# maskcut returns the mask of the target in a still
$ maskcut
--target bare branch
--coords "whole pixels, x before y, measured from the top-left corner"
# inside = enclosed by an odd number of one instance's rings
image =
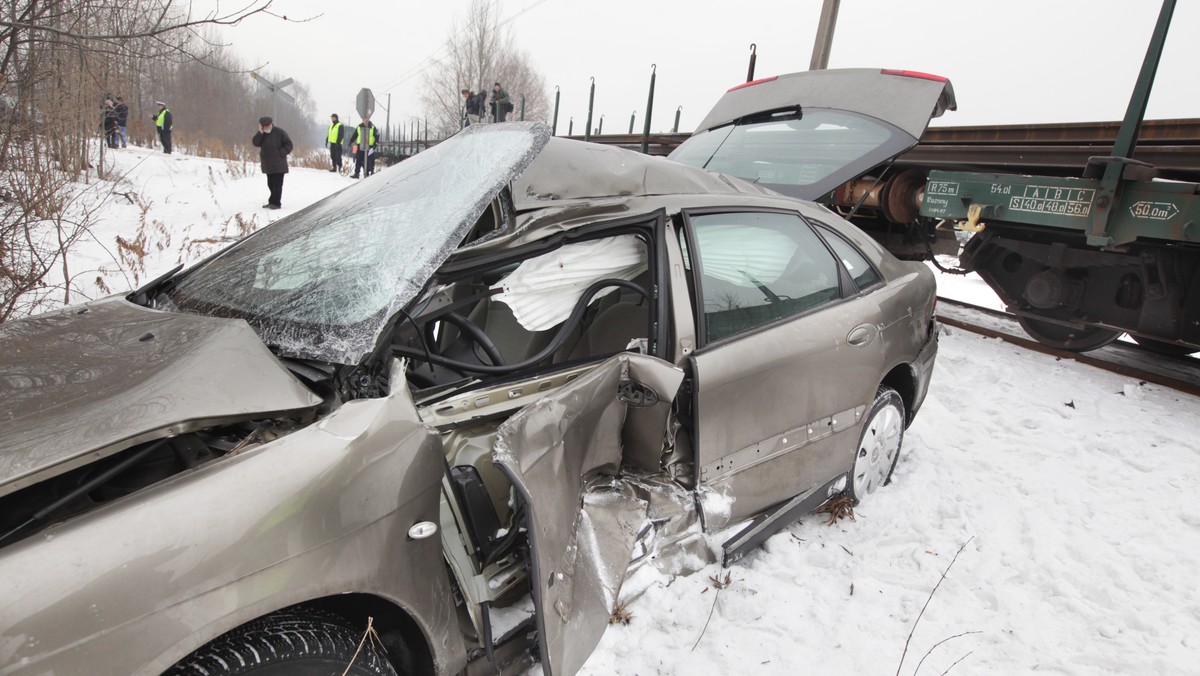
[[[945,638],[931,646],[919,662],[914,672],[914,676],[918,673],[925,660],[936,648],[949,641],[964,636],[983,633],[980,631],[977,630],[973,631],[964,632]]]
[[[954,564],[958,557],[969,543],[974,539],[974,535],[962,544],[952,559],[950,563],[942,573],[938,581],[931,591],[926,601],[918,615],[907,637],[900,661],[897,667],[896,676],[900,676],[899,675],[913,635],[925,611],[928,607],[934,595],[946,577],[949,571]]]

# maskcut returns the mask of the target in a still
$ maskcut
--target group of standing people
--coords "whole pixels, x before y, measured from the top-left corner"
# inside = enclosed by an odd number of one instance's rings
[[[495,82],[491,91],[490,102],[488,98],[488,92],[482,91],[475,93],[465,88],[460,91],[464,99],[463,122],[464,127],[484,121],[499,122],[505,121],[509,113],[513,112],[514,107],[506,90],[501,86],[500,82]]]
[[[281,208],[284,178],[288,172],[288,155],[292,152],[294,145],[288,133],[280,127],[275,126],[272,117],[264,116],[259,119],[259,127],[252,139],[252,144],[260,149],[260,164],[262,172],[266,175],[269,194],[268,201],[262,207],[273,210]],[[376,128],[368,117],[354,127],[351,145],[355,166],[352,178],[374,174],[375,155],[374,150],[379,138]],[[337,114],[331,114],[326,139],[330,152],[331,172],[341,172],[343,164],[343,145],[347,138],[346,131]]]
[[[126,148],[128,144],[128,132],[127,132],[129,109],[122,96],[115,96],[107,95],[104,100],[103,109],[102,126],[106,145],[110,148]],[[171,138],[172,126],[172,115],[165,102],[156,100],[157,111],[150,114],[150,119],[154,122],[158,135],[159,140],[166,154],[170,154],[172,150]]]
[[[365,118],[352,130],[351,149],[355,163],[352,178],[358,179],[362,176],[369,176],[374,173],[375,155],[375,148],[379,138],[376,128],[369,118]],[[326,143],[330,150],[331,166],[330,172],[341,172],[343,165],[342,160],[343,146],[347,138],[344,126],[340,121],[337,114],[330,114],[331,123],[327,133]]]
[[[106,145],[110,148],[127,147],[127,126],[129,109],[120,96],[115,97],[109,96],[104,99],[103,114],[103,128]]]

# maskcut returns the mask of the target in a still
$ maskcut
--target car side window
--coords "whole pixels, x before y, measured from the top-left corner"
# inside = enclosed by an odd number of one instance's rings
[[[698,271],[703,320],[701,330],[706,342],[718,340],[805,312],[840,296],[838,265],[825,243],[798,215],[766,212],[692,215],[690,219],[694,239],[690,254]]]
[[[823,225],[818,225],[826,240],[853,280],[859,290],[864,290],[878,284],[882,279],[880,275],[857,249],[833,230]]]

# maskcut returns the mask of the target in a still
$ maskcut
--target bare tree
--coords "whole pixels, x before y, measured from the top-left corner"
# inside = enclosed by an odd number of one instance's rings
[[[509,119],[518,119],[523,95],[526,120],[547,120],[549,116],[549,100],[543,76],[532,66],[526,54],[518,49],[512,31],[501,23],[496,5],[486,0],[473,0],[464,21],[453,23],[446,44],[446,55],[424,73],[424,90],[422,97],[426,112],[439,136],[448,136],[461,128],[464,101],[460,93],[463,88],[476,92],[491,89],[494,82],[500,82],[509,94],[515,110]]]
[[[136,131],[138,119],[150,138],[148,119],[137,110],[139,101],[148,109],[152,98],[142,92],[158,92],[179,79],[184,68],[203,62],[229,80],[230,85],[212,87],[247,101],[243,108],[252,116],[248,86],[231,72],[234,63],[223,59],[222,46],[204,35],[207,28],[235,24],[254,14],[270,13],[271,0],[247,0],[234,12],[193,15],[190,5],[168,0],[0,0],[0,321],[72,301],[71,283],[81,272],[67,267],[67,251],[88,229],[92,207],[74,203],[72,182],[105,164],[94,155],[100,149],[102,104],[106,96],[123,90],[129,100],[131,131]],[[193,72],[189,84],[200,80]]]

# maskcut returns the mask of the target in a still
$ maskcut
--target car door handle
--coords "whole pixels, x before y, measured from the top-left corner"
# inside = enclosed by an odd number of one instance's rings
[[[868,345],[874,338],[877,333],[877,329],[874,325],[866,324],[854,327],[848,334],[846,339],[848,344],[858,347],[862,347]]]

